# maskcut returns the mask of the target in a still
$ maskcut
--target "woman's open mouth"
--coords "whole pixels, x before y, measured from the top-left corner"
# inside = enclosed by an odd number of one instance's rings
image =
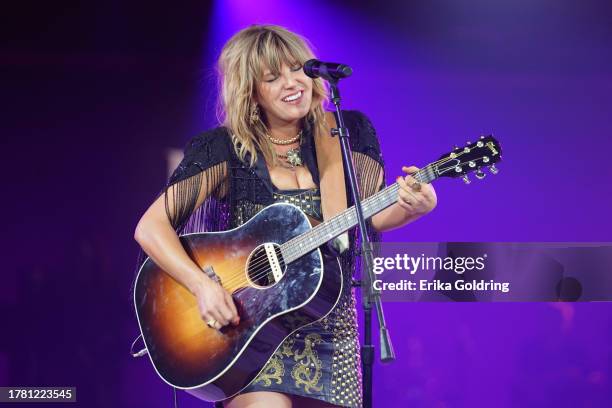
[[[300,90],[293,94],[287,96],[283,98],[282,99],[283,102],[291,104],[299,104],[303,95],[303,90]]]

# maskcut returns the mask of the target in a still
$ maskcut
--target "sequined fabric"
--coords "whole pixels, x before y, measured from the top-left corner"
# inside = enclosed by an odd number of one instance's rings
[[[279,190],[277,190],[273,193],[273,198],[275,202],[282,202],[292,204],[297,206],[305,213],[318,221],[322,221],[321,197],[318,188],[312,189]]]

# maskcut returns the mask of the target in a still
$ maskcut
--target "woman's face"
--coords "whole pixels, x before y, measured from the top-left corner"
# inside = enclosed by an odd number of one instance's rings
[[[264,67],[262,79],[257,84],[257,95],[256,100],[260,107],[265,113],[270,127],[274,127],[296,122],[306,116],[310,108],[312,100],[312,79],[305,75],[301,65],[290,66],[283,64],[278,75],[273,74],[270,69]]]

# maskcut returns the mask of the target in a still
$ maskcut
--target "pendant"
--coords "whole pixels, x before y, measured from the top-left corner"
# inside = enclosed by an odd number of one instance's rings
[[[286,152],[286,158],[288,163],[295,167],[301,166],[302,165],[302,161],[299,148],[295,148]]]

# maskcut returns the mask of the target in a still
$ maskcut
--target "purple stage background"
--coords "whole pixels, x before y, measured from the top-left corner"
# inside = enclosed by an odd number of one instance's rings
[[[171,405],[171,390],[156,375],[147,359],[132,360],[127,351],[138,330],[129,295],[137,246],[131,235],[140,216],[165,182],[167,149],[183,146],[191,135],[214,124],[214,60],[228,36],[248,24],[268,22],[284,25],[311,39],[321,59],[349,63],[356,73],[341,85],[345,108],[363,110],[376,125],[385,157],[388,183],[394,180],[403,165],[424,165],[456,145],[493,132],[505,149],[499,174],[465,186],[461,181],[442,180],[435,185],[440,201],[435,211],[413,225],[385,234],[386,241],[612,241],[609,210],[612,206],[611,128],[612,90],[612,5],[605,0],[425,1],[412,2],[340,1],[311,1],[307,3],[268,0],[130,4],[113,0],[91,4],[69,1],[58,4],[20,2],[3,12],[1,68],[3,163],[8,186],[3,196],[5,258],[0,289],[0,386],[76,386],[80,407],[146,407]],[[384,305],[398,358],[394,365],[375,365],[375,406],[444,407],[603,407],[612,405],[612,320],[610,303],[517,304],[389,303]],[[180,407],[208,406],[183,393],[179,393]]]

